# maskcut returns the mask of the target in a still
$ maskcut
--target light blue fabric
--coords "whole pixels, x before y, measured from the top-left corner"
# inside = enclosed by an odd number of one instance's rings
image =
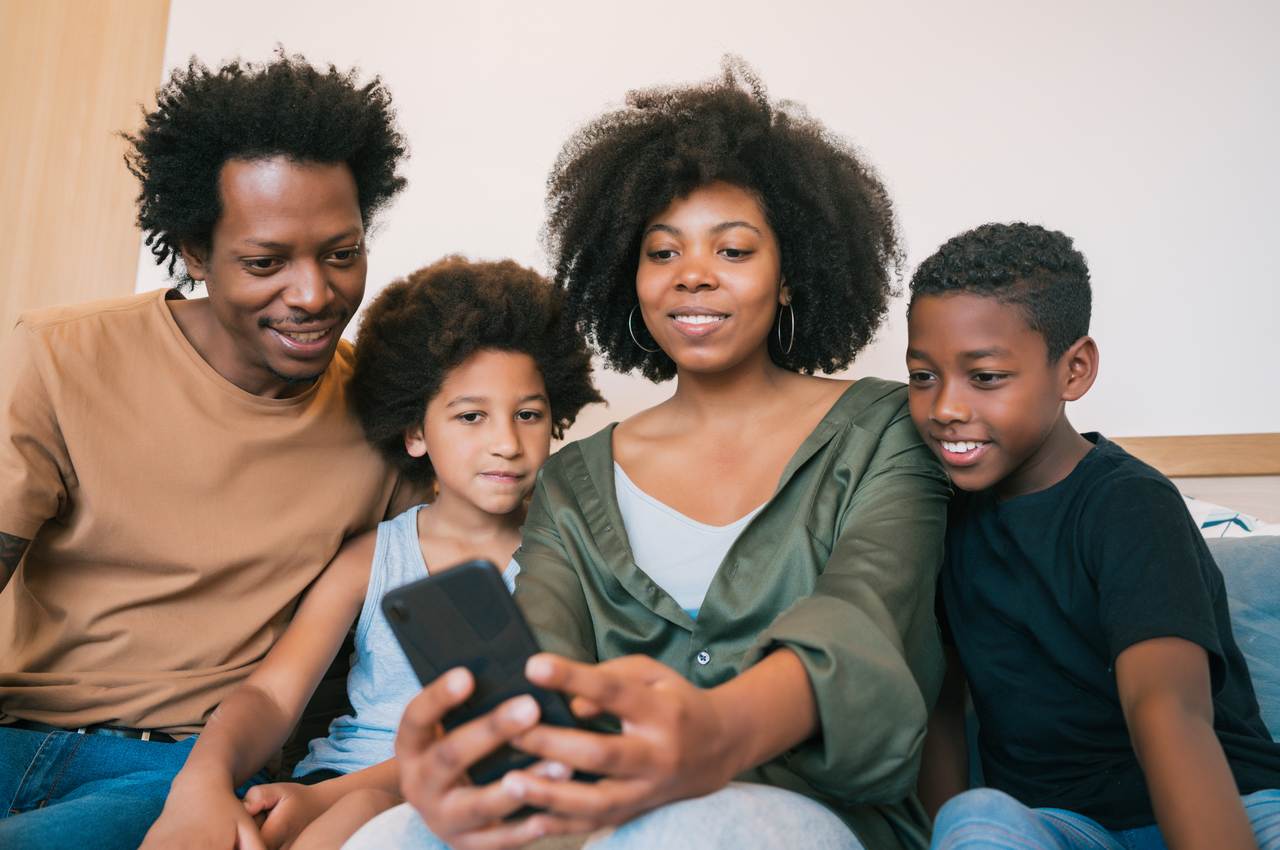
[[[1207,544],[1224,577],[1234,637],[1245,658],[1259,703],[1262,718],[1275,740],[1280,732],[1280,536],[1252,535],[1247,537],[1209,539]]]
[[[173,777],[181,769],[196,738],[174,743],[163,743],[107,736],[83,735],[72,732],[41,732],[0,727],[0,849],[39,848],[43,850],[134,850],[161,811]]]
[[[779,848],[804,848],[808,850],[863,850],[864,846],[833,812],[810,798],[777,787],[746,783],[735,783],[704,797],[671,803],[615,828],[592,835],[583,850],[704,850],[708,848],[733,848],[737,850],[775,850]],[[381,850],[392,847],[407,850],[448,850],[447,846],[430,832],[416,811],[405,803],[372,819],[343,845],[343,850]]]
[[[357,624],[353,662],[346,685],[353,712],[331,722],[328,737],[312,740],[307,754],[292,771],[295,778],[317,770],[331,770],[349,774],[392,758],[395,732],[406,704],[422,689],[380,608],[383,595],[388,591],[427,576],[429,570],[423,558],[417,532],[417,514],[426,505],[420,505],[379,524],[366,596]]]
[[[941,808],[935,823],[931,850],[1085,850],[1167,850],[1158,826],[1154,825],[1132,829],[1112,831],[1079,814],[1059,809],[1030,809],[1003,792],[985,788],[968,791],[954,798]],[[1280,850],[1280,791],[1264,790],[1244,797],[1243,801],[1260,850]]]
[[[696,620],[710,585],[730,549],[748,524],[764,508],[763,504],[731,523],[719,527],[694,520],[651,496],[631,481],[620,464],[614,462],[615,494],[635,565],[673,598],[683,610]]]

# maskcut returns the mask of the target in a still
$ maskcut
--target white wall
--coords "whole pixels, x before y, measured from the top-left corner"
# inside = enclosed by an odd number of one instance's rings
[[[896,202],[909,254],[909,271],[950,235],[986,221],[1022,219],[1061,229],[1074,236],[1090,262],[1095,288],[1094,332],[1103,352],[1101,380],[1073,413],[1076,426],[1127,436],[1280,431],[1280,261],[1273,255],[1280,195],[1280,62],[1273,44],[1280,29],[1280,3],[1104,2],[837,3],[814,0],[619,4],[590,0],[338,3],[333,0],[172,0],[165,66],[172,69],[194,53],[211,64],[230,56],[265,59],[277,42],[310,58],[381,74],[393,91],[413,155],[406,172],[411,183],[372,238],[369,298],[392,279],[452,251],[487,258],[509,256],[546,270],[538,241],[545,176],[567,133],[636,87],[703,79],[717,73],[720,54],[735,51],[756,66],[775,97],[794,99],[865,151],[878,166]],[[611,408],[586,411],[573,433],[580,437],[663,396],[671,385],[653,388],[639,379],[604,372],[598,377]],[[904,377],[902,304],[851,373]],[[138,289],[164,285],[164,277],[144,254]]]

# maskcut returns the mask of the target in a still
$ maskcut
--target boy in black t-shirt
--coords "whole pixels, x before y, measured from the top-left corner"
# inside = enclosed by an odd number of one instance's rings
[[[934,847],[1047,848],[1223,848],[1280,847],[1280,791],[1280,749],[1263,725],[1245,662],[1231,634],[1222,578],[1176,489],[1164,476],[1097,434],[1081,435],[1068,423],[1063,406],[1087,393],[1097,373],[1099,351],[1088,333],[1091,298],[1087,266],[1066,235],[1034,226],[992,224],[956,236],[922,264],[911,282],[908,353],[911,415],[923,439],[939,457],[958,489],[949,520],[946,563],[939,581],[939,614],[948,648],[949,670],[926,739],[919,794],[936,817]],[[978,747],[988,788],[966,791],[968,775],[963,720],[966,682],[981,726]]]

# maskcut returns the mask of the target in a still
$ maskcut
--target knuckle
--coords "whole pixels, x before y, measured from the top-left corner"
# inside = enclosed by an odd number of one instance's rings
[[[436,743],[432,749],[433,758],[441,768],[452,770],[460,768],[463,764],[462,755],[456,743],[450,740],[446,739]]]

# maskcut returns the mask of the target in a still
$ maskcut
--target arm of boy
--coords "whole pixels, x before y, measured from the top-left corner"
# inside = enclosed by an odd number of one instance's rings
[[[1161,833],[1171,850],[1226,848],[1256,850],[1257,846],[1232,773],[1214,730],[1209,663],[1205,649],[1182,638],[1156,638],[1133,644],[1118,655],[1115,666],[1119,696],[1132,743],[1145,777]]]
[[[958,654],[953,647],[945,646],[946,668],[938,701],[930,716],[923,748],[922,761],[918,786],[918,796],[932,819],[945,802],[968,788],[968,753],[965,723],[967,684]]]
[[[242,847],[262,847],[254,819],[233,792],[280,748],[337,652],[363,602],[376,536],[373,531],[346,544],[305,596],[286,632],[254,672],[219,705],[206,725],[181,772],[174,779],[163,812],[146,837],[142,850],[186,843],[198,835],[215,847],[233,847],[238,839]]]

